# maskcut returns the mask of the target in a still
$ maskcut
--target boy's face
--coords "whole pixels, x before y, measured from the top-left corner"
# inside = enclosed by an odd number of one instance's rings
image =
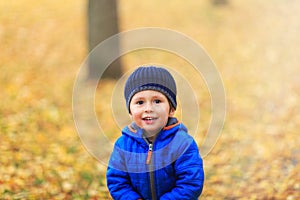
[[[161,93],[157,91],[149,90],[145,90],[137,93],[133,96],[129,106],[131,113],[130,115],[132,119],[139,127],[143,129],[147,132],[148,136],[153,136],[159,132],[167,123],[169,117],[173,116],[175,111],[174,108],[170,108],[170,105],[166,96]]]

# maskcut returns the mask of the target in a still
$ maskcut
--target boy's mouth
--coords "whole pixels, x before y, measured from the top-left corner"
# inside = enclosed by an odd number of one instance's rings
[[[151,121],[156,119],[158,118],[150,117],[146,117],[142,118],[142,120],[147,121]]]

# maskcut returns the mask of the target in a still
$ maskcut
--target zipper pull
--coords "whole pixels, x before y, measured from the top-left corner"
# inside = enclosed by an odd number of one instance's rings
[[[150,164],[152,155],[153,145],[151,142],[149,145],[149,148],[147,156],[146,163],[147,165]]]

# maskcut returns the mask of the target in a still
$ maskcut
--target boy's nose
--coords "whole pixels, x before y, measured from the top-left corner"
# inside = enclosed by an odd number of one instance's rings
[[[151,103],[147,103],[145,108],[145,112],[152,112],[153,110],[152,104]]]

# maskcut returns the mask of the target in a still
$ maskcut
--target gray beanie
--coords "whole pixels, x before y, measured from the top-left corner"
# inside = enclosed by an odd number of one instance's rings
[[[138,68],[129,76],[129,77],[126,82],[124,91],[124,95],[126,100],[126,105],[129,112],[130,112],[130,108],[129,107],[131,99],[135,93],[145,90],[153,90],[158,91],[165,95],[171,104],[174,109],[176,109],[177,105],[176,96],[177,93],[175,80],[172,76],[166,69],[158,67],[152,66],[143,66]]]

